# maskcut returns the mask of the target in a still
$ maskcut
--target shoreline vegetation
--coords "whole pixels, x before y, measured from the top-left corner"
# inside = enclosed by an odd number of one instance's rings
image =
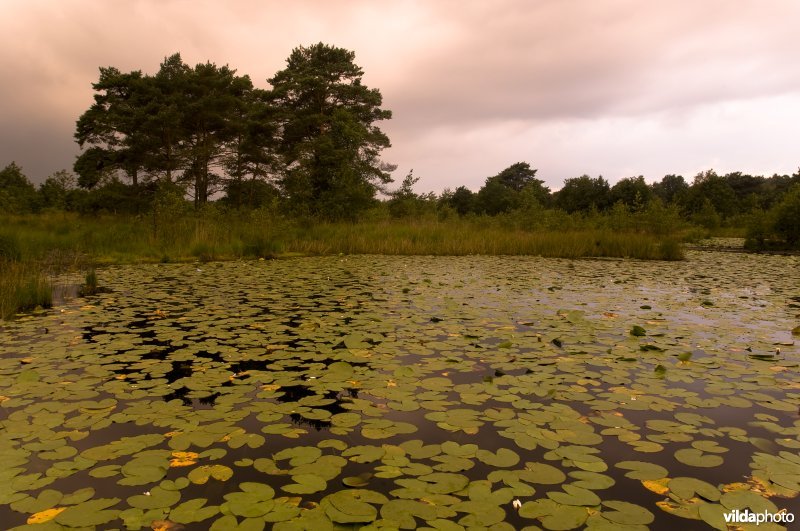
[[[463,218],[402,220],[376,219],[355,223],[341,222],[305,223],[258,211],[232,213],[215,207],[187,215],[162,217],[117,215],[88,216],[62,211],[0,216],[0,317],[9,319],[17,313],[52,306],[53,277],[64,272],[83,272],[89,286],[95,267],[127,263],[157,263],[253,259],[270,259],[300,256],[371,254],[396,255],[531,255],[559,258],[627,258],[647,260],[682,260],[684,256],[682,242],[705,236],[705,232],[683,223],[667,228],[668,217],[658,215],[647,221],[644,214],[619,216],[596,214],[590,217],[543,211],[534,216],[476,216]]]

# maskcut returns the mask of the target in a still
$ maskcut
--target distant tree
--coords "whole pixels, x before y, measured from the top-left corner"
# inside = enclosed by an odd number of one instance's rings
[[[533,184],[541,185],[543,181],[534,178],[538,169],[532,169],[529,163],[525,162],[518,162],[505,169],[495,176],[486,180],[495,180],[506,187],[520,193],[526,186]]]
[[[147,210],[152,200],[152,188],[155,182],[141,183],[135,186],[122,181],[114,175],[105,179],[102,183],[90,190],[84,190],[72,194],[70,208],[84,214],[99,214],[103,213],[116,214],[140,214]]]
[[[413,177],[413,170],[411,170],[404,179],[399,189],[389,193],[390,197],[388,204],[389,211],[392,217],[397,218],[411,217],[417,213],[420,201],[420,197],[414,192],[413,187],[419,180],[419,177]]]
[[[760,199],[762,208],[766,210],[770,208],[780,201],[786,192],[796,183],[800,183],[800,169],[794,176],[774,174],[765,180],[761,187]]]
[[[706,202],[710,203],[716,213],[724,219],[734,215],[737,211],[737,199],[734,191],[725,179],[719,176],[712,170],[709,170],[698,174],[688,192],[685,207],[688,214],[694,214],[708,210]]]
[[[661,181],[653,184],[652,189],[653,193],[658,197],[666,204],[679,204],[684,200],[689,188],[688,184],[681,175],[670,174],[663,177]]]
[[[448,199],[448,204],[461,216],[471,213],[476,211],[476,194],[464,186],[459,186]]]
[[[347,50],[320,43],[294,49],[288,59],[286,67],[269,80],[272,86],[271,100],[278,109],[279,138],[278,151],[282,160],[283,174],[280,182],[294,211],[329,219],[353,219],[373,202],[376,192],[391,181],[388,167],[380,163],[379,156],[381,150],[391,145],[388,138],[374,123],[391,118],[391,111],[381,109],[382,97],[378,89],[370,89],[362,84],[363,70],[354,63],[355,54]]]
[[[721,216],[710,199],[707,197],[702,197],[700,205],[692,213],[690,217],[691,221],[699,225],[709,229],[713,229],[717,228],[721,225],[723,220]]]
[[[723,178],[735,193],[740,211],[744,210],[742,207],[753,203],[753,197],[758,198],[762,193],[766,179],[761,176],[754,176],[740,172],[732,172],[723,176]],[[754,203],[759,204],[758,199]]]
[[[14,162],[12,162],[0,171],[0,212],[13,213],[28,213],[37,210],[38,204],[36,190],[34,186],[24,174],[21,168]]]
[[[800,183],[793,186],[786,194],[782,200],[775,206],[771,215],[774,220],[774,230],[787,244],[790,248],[800,248]]]
[[[495,215],[513,210],[519,207],[521,200],[519,192],[506,186],[502,181],[494,178],[489,178],[481,189],[477,192],[477,204],[479,210],[489,215]]]
[[[541,204],[547,204],[549,200],[549,189],[543,185],[543,181],[535,178],[537,170],[531,168],[528,162],[519,162],[510,166],[494,176],[487,178],[484,185],[477,193],[477,208],[490,215],[494,215],[520,208],[525,201],[532,198]]]
[[[73,174],[65,170],[60,170],[47,178],[39,187],[38,191],[41,199],[41,203],[43,207],[64,210],[68,210],[73,207],[74,195],[77,182]]]
[[[141,110],[145,117],[140,130],[142,142],[146,147],[145,167],[150,175],[173,182],[188,165],[188,157],[186,141],[186,131],[183,120],[184,116],[185,95],[188,89],[191,68],[183,62],[180,54],[173,54],[164,60],[155,76],[148,77],[147,82],[143,87],[142,100],[144,104]]]
[[[610,188],[608,182],[601,176],[594,178],[590,178],[587,174],[579,177],[566,179],[563,188],[556,193],[555,200],[556,206],[570,213],[575,212],[587,212],[593,209],[604,210],[610,206]]]
[[[619,202],[625,206],[629,211],[643,211],[651,199],[652,193],[651,189],[645,181],[643,176],[620,179],[610,190],[609,199],[612,204]]]

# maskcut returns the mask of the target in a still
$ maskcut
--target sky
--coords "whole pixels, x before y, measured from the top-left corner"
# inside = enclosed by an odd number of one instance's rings
[[[392,143],[381,159],[399,165],[393,176],[398,184],[412,168],[421,193],[465,186],[477,191],[487,178],[516,162],[528,162],[551,189],[558,189],[568,177],[601,175],[612,183],[626,177],[642,175],[651,183],[668,174],[682,174],[689,182],[699,171],[793,174],[800,164],[800,65],[797,58],[800,3],[795,0],[672,0],[664,3],[639,0],[339,0],[335,1],[209,0],[0,0],[0,168],[14,160],[31,180],[38,183],[57,170],[71,168],[79,149],[73,138],[76,120],[91,104],[100,65],[154,74],[165,57],[178,51],[189,65],[210,61],[250,76],[257,87],[268,88],[267,80],[284,67],[293,47],[321,42],[354,51],[366,86],[379,89],[394,118],[379,124]]]

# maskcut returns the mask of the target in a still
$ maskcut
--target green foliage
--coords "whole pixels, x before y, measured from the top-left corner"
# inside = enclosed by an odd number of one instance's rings
[[[714,229],[719,227],[722,222],[722,217],[718,212],[709,198],[704,197],[701,204],[691,217],[692,221],[697,224],[708,229]]]
[[[35,188],[24,174],[19,166],[12,162],[0,171],[0,212],[9,213],[27,213],[32,212],[38,209],[38,199]]]
[[[534,204],[544,205],[549,204],[550,192],[548,188],[543,185],[543,181],[535,178],[537,170],[530,167],[529,163],[519,162],[505,169],[495,176],[487,178],[485,184],[479,191],[476,198],[476,203],[473,208],[477,211],[492,215],[509,212],[513,210]]]
[[[64,170],[60,170],[51,175],[40,186],[38,191],[40,196],[41,205],[45,208],[49,208],[63,210],[68,210],[73,208],[76,197],[75,193],[76,181],[74,175]]]
[[[113,67],[101,68],[99,81],[94,84],[95,102],[77,121],[75,137],[81,147],[87,147],[74,165],[81,187],[92,189],[112,178],[120,179],[123,174],[137,192],[145,193],[146,188],[138,188],[141,183],[154,179],[180,182],[191,188],[197,206],[205,204],[221,184],[222,176],[214,172],[214,168],[225,167],[232,178],[241,179],[246,170],[263,177],[264,169],[254,169],[251,164],[264,163],[263,148],[271,139],[265,128],[254,125],[254,116],[262,116],[263,92],[255,91],[248,76],[235,76],[235,71],[226,66],[220,67],[208,62],[191,67],[183,63],[179,53],[164,59],[156,76],[143,75],[140,71],[124,73]]]
[[[697,175],[687,197],[685,208],[687,213],[700,215],[699,224],[711,228],[726,218],[735,214],[737,210],[737,200],[735,192],[725,178],[718,176],[712,169]],[[712,221],[715,213],[719,216],[719,222]]]
[[[450,196],[446,198],[446,204],[457,212],[461,217],[471,212],[476,212],[476,198],[474,193],[464,186],[459,186]]]
[[[295,48],[287,61],[287,66],[268,81],[272,84],[271,101],[279,109],[278,118],[280,133],[278,152],[281,160],[282,176],[281,183],[293,212],[328,219],[353,219],[370,206],[379,187],[390,182],[386,166],[379,163],[380,150],[390,146],[389,139],[373,122],[391,118],[391,112],[380,108],[382,97],[378,89],[369,89],[361,83],[363,72],[354,62],[355,54],[347,50],[318,43],[313,46]]]
[[[774,209],[774,229],[778,236],[784,240],[791,247],[800,247],[800,184],[793,187],[786,195],[781,202],[776,205]]]
[[[685,196],[688,191],[689,186],[682,176],[670,174],[663,177],[661,181],[653,184],[652,189],[653,193],[662,200],[664,204],[682,203],[685,199]]]
[[[579,177],[566,179],[563,187],[555,194],[555,202],[556,206],[570,213],[579,211],[588,212],[593,209],[600,210],[604,210],[610,206],[610,188],[608,182],[601,176],[596,178],[592,178],[587,175]]]
[[[477,195],[477,202],[479,211],[493,216],[504,212],[508,212],[517,208],[520,206],[520,193],[507,186],[500,179],[489,178],[484,186],[479,191]]]
[[[612,204],[621,203],[628,209],[632,211],[640,211],[644,209],[650,201],[653,194],[651,189],[644,180],[643,176],[621,179],[610,189],[609,196],[609,200]]]
[[[537,170],[531,168],[529,163],[525,162],[518,162],[505,169],[495,176],[487,179],[487,184],[489,180],[497,181],[506,187],[517,192],[521,192],[525,188],[532,185],[541,186],[544,182],[535,178]]]
[[[748,236],[745,247],[756,250],[777,249],[800,249],[800,184],[795,184],[785,195],[781,200],[768,211],[754,216],[748,228]]]
[[[279,190],[270,183],[255,178],[251,178],[246,180],[230,180],[225,187],[225,195],[221,201],[225,204],[233,208],[237,208],[256,209],[264,207],[270,207],[278,201],[279,197]]]
[[[419,177],[413,177],[413,170],[411,170],[404,179],[399,189],[390,193],[390,199],[388,202],[388,206],[391,217],[396,218],[407,218],[416,216],[422,210],[421,199],[414,191],[413,186],[419,181]]]

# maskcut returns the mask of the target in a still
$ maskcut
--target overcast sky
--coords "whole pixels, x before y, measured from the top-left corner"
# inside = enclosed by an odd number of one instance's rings
[[[566,178],[587,174],[615,180],[642,174],[650,183],[672,172],[690,178],[704,169],[771,175],[796,172],[800,162],[800,68],[798,32],[800,1],[674,0],[656,3],[642,0],[343,1],[187,0],[0,0],[0,168],[15,160],[35,183],[59,169],[70,168],[79,150],[73,140],[75,120],[90,106],[99,65],[155,73],[164,57],[179,51],[188,64],[210,61],[249,75],[257,86],[268,89],[267,79],[281,69],[293,47],[321,42],[353,50],[367,86],[379,89],[394,117],[381,125],[394,144],[382,158],[399,166],[394,175],[398,183],[411,168],[419,178],[419,192],[466,185],[476,191],[487,177],[518,161],[529,162],[548,185],[558,189]]]

